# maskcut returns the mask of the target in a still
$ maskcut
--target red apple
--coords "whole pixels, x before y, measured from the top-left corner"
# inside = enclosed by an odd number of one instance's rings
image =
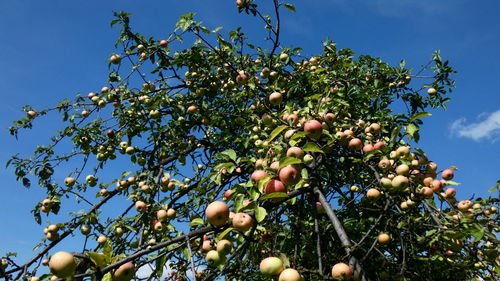
[[[320,138],[322,134],[323,128],[322,124],[319,121],[315,120],[308,120],[304,125],[304,131],[309,133],[309,137],[310,137],[313,139],[318,139]]]

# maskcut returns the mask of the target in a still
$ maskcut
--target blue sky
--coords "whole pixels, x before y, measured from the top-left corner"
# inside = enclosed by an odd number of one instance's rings
[[[409,66],[417,68],[428,61],[432,52],[438,48],[458,72],[454,77],[458,82],[447,111],[437,110],[424,120],[420,145],[440,167],[457,166],[456,181],[461,183],[458,197],[462,199],[473,195],[486,197],[487,191],[500,177],[500,91],[497,84],[500,76],[500,52],[500,22],[498,18],[500,2],[493,0],[476,1],[472,0],[312,0],[295,2],[297,13],[283,12],[282,42],[284,46],[302,47],[304,55],[313,55],[321,52],[321,41],[328,37],[335,41],[342,48],[352,48],[357,54],[369,54],[394,64],[405,58]],[[37,123],[34,130],[21,132],[19,141],[8,135],[8,125],[25,115],[19,109],[28,103],[40,109],[49,106],[64,98],[72,98],[78,91],[85,94],[105,86],[107,70],[106,60],[112,52],[118,30],[109,27],[113,11],[123,10],[132,13],[132,24],[136,30],[148,36],[164,37],[170,32],[179,16],[187,12],[197,12],[197,18],[212,28],[222,25],[226,31],[241,25],[256,44],[266,36],[262,23],[247,15],[237,15],[233,0],[135,1],[130,0],[114,1],[68,1],[62,0],[46,1],[0,0],[0,129],[0,163],[2,167],[13,153],[28,155],[38,144],[46,143],[50,132],[56,129],[52,120]],[[42,227],[35,224],[29,211],[44,195],[36,186],[28,191],[15,181],[12,170],[0,169],[2,179],[1,194],[3,209],[0,213],[0,224],[3,230],[0,242],[0,255],[9,250],[20,252],[25,259],[32,246],[41,236]]]

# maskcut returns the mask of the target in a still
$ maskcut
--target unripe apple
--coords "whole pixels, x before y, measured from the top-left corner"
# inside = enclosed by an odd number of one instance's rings
[[[292,146],[294,147],[291,147],[287,150],[286,155],[288,157],[294,157],[299,159],[303,159],[305,153],[304,152],[300,147]]]
[[[304,279],[302,275],[296,270],[295,269],[287,268],[282,271],[279,276],[278,281],[304,281]]]
[[[269,102],[273,105],[278,105],[282,103],[283,99],[283,97],[281,93],[277,92],[273,92],[269,97]]]
[[[145,202],[141,201],[137,201],[135,204],[135,207],[137,211],[143,213],[147,211],[147,204]]]
[[[51,256],[49,263],[49,267],[51,272],[55,275],[60,278],[67,278],[71,279],[73,276],[77,265],[73,255],[67,252],[61,251]]]
[[[432,87],[428,89],[427,92],[429,95],[433,95],[437,93],[436,89]]]
[[[310,154],[306,154],[303,158],[304,163],[308,164],[313,162],[314,161],[314,157]]]
[[[212,225],[217,226],[221,226],[225,224],[229,218],[229,209],[227,205],[223,202],[219,201],[216,201],[209,204],[206,209],[205,212],[207,219]]]
[[[217,242],[216,247],[217,252],[218,252],[224,255],[230,252],[232,247],[232,243],[228,240],[224,239]]]
[[[393,187],[392,182],[389,178],[384,177],[380,179],[380,183],[381,183],[383,187],[390,190]]]
[[[57,232],[48,232],[46,235],[47,240],[52,241],[58,240],[59,238],[59,236]]]
[[[246,232],[247,231],[253,226],[254,222],[253,218],[248,214],[241,212],[240,213],[236,213],[232,219],[232,224],[234,228],[242,232]]]
[[[279,258],[275,257],[269,257],[262,260],[259,267],[260,268],[260,272],[265,275],[272,276],[278,275],[284,270],[283,263]]]
[[[400,175],[396,176],[392,179],[392,183],[391,181],[393,187],[399,190],[404,190],[407,186],[408,188],[409,181],[407,177]]]
[[[331,273],[333,278],[344,278],[344,280],[350,280],[353,274],[353,272],[351,268],[347,264],[343,263],[337,263],[332,267],[332,271]]]
[[[87,235],[89,234],[91,230],[91,226],[85,224],[81,226],[80,231],[83,235]]]
[[[380,191],[374,188],[371,188],[367,191],[366,196],[367,198],[372,199],[377,199],[379,198],[381,194]]]
[[[295,168],[293,166],[289,165],[281,169],[279,173],[279,179],[286,185],[291,185],[297,183],[300,179],[301,177],[299,171]]]
[[[304,131],[307,132],[308,132],[308,136],[313,139],[319,139],[321,136],[323,131],[323,127],[321,123],[319,121],[315,120],[308,120],[304,125]]]
[[[384,244],[388,243],[391,239],[389,235],[385,233],[380,233],[377,238],[378,242],[382,244]]]
[[[214,250],[212,250],[208,252],[206,256],[206,260],[209,266],[213,266],[215,267],[219,265],[224,261],[224,257]]]

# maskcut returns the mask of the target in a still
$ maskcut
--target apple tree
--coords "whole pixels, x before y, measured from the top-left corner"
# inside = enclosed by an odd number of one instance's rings
[[[454,85],[453,70],[437,51],[422,69],[410,70],[403,63],[393,66],[368,55],[356,55],[351,49],[338,49],[333,41],[324,41],[321,54],[306,57],[303,50],[288,48],[280,41],[280,12],[282,8],[293,11],[292,5],[275,0],[268,3],[274,17],[266,15],[252,0],[237,0],[236,5],[239,12],[264,22],[267,36],[261,47],[251,43],[241,28],[228,32],[206,27],[190,13],[181,16],[170,36],[158,39],[142,35],[133,30],[128,13],[116,13],[111,25],[120,28],[116,49],[109,57],[108,84],[98,86],[94,92],[63,101],[51,108],[41,109],[25,106],[26,117],[15,122],[10,131],[15,137],[48,114],[60,115],[65,126],[58,129],[47,145],[38,146],[31,157],[13,156],[8,163],[23,186],[37,185],[46,195],[34,204],[33,215],[40,228],[40,241],[32,259],[22,262],[9,255],[3,256],[0,274],[5,280],[103,280],[128,281],[132,279],[205,280],[499,280],[498,198],[460,198],[458,183],[453,182],[456,167],[442,167],[418,147],[419,130],[431,109],[444,108]],[[53,248],[72,245],[57,253]]]

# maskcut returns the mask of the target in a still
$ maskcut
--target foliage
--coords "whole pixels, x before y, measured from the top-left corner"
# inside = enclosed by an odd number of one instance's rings
[[[13,156],[8,165],[13,167],[18,180],[28,187],[35,182],[46,191],[46,198],[33,208],[35,219],[41,224],[43,211],[52,217],[75,196],[77,201],[90,206],[90,210],[74,210],[69,221],[58,224],[60,234],[42,239],[41,250],[22,270],[7,259],[1,274],[14,281],[37,273],[39,262],[63,239],[107,239],[99,244],[89,242],[76,258],[82,262],[76,273],[77,278],[110,279],[112,270],[128,261],[133,261],[137,268],[148,263],[155,266],[151,278],[159,279],[169,266],[168,278],[210,280],[223,276],[228,280],[270,280],[258,271],[260,261],[269,256],[279,257],[287,267],[295,268],[308,280],[331,280],[330,268],[338,262],[350,263],[357,280],[493,280],[499,272],[496,199],[477,199],[464,209],[454,197],[449,169],[443,169],[443,180],[438,179],[439,168],[417,146],[420,127],[432,108],[445,107],[454,84],[451,76],[455,72],[437,51],[429,63],[416,72],[406,68],[404,63],[392,67],[378,58],[355,54],[351,49],[337,49],[335,42],[324,41],[323,53],[305,60],[301,50],[285,48],[279,41],[279,7],[294,11],[293,5],[274,2],[275,19],[262,14],[252,1],[238,1],[238,10],[265,21],[271,49],[251,45],[240,28],[224,36],[219,29],[211,30],[197,21],[192,13],[182,16],[168,38],[161,40],[146,37],[133,31],[127,12],[116,13],[111,25],[121,27],[116,52],[109,59],[109,84],[94,93],[62,102],[53,108],[37,111],[27,105],[27,117],[14,123],[10,130],[16,137],[20,129],[31,128],[36,119],[57,110],[65,124],[49,145],[39,146],[32,157]],[[205,207],[223,196],[232,211],[250,214],[256,221],[247,232],[229,223],[213,227],[205,218]],[[220,266],[207,266],[202,248],[205,239],[214,246],[220,239],[230,239],[233,249]],[[270,181],[287,181],[279,172],[289,168],[298,173],[295,181],[286,184],[286,192],[269,192]],[[54,179],[66,161],[78,165],[64,184]],[[110,175],[117,162],[131,166],[109,181],[100,180],[97,174]],[[120,215],[112,216],[99,209],[106,204],[123,207]],[[308,130],[309,120],[318,120],[323,127],[318,134]],[[157,211],[174,209],[176,214],[164,220],[157,218]],[[263,170],[267,174],[259,182],[250,179],[255,170]],[[389,234],[391,240],[386,244],[376,241],[380,233]],[[270,101],[269,96],[277,92],[283,97],[283,102]],[[287,153],[290,147],[300,147],[304,155]],[[87,234],[75,233],[82,225],[92,230]],[[374,188],[382,193],[376,198],[367,196]],[[146,211],[137,207],[137,202],[147,203]],[[72,148],[64,153],[56,149],[61,146]],[[409,180],[408,184],[394,182],[402,178]]]

